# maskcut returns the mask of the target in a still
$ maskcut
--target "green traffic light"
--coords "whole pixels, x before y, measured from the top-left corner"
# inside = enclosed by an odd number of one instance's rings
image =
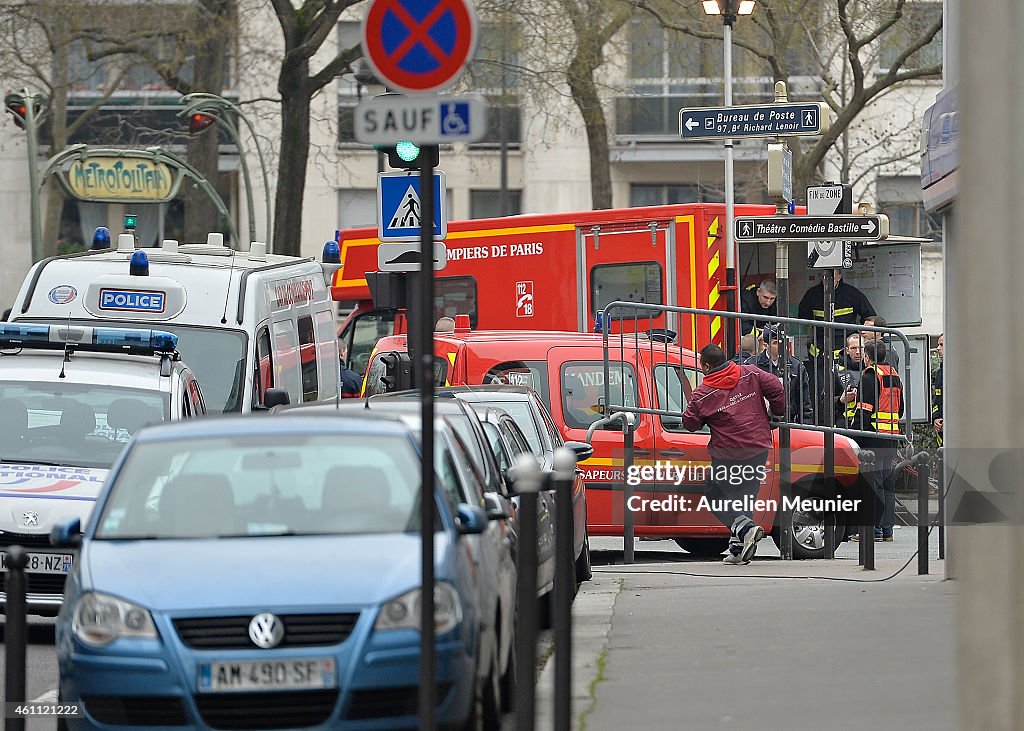
[[[395,150],[400,159],[406,162],[412,162],[416,160],[420,153],[420,148],[411,142],[407,141],[401,141],[395,144]]]

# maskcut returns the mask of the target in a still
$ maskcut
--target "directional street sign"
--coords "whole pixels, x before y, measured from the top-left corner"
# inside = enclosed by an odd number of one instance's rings
[[[740,242],[759,241],[779,241],[840,240],[875,241],[887,238],[889,230],[888,219],[885,215],[835,215],[831,216],[744,216],[735,218],[735,239]]]
[[[421,192],[419,175],[402,172],[378,173],[378,239],[383,242],[420,241],[421,208]],[[445,174],[441,171],[435,171],[433,175],[434,204],[433,231],[435,241],[444,239],[447,234],[447,208],[445,198]]]
[[[805,103],[773,103],[761,105],[739,106],[715,108],[681,108],[679,117],[681,137],[685,140],[705,140],[756,137],[778,137],[822,134],[829,129],[828,106],[822,102]]]
[[[448,87],[462,75],[475,50],[477,38],[477,20],[470,0],[373,0],[362,25],[362,44],[365,57],[376,74],[390,89],[413,93],[434,91]]]
[[[421,271],[420,260],[420,246],[418,242],[408,242],[406,243],[383,243],[378,246],[378,271]],[[447,250],[444,242],[433,242],[433,271],[441,271],[446,267],[447,257]]]
[[[355,138],[365,144],[387,145],[406,140],[421,146],[457,142],[473,142],[483,138],[487,130],[487,104],[483,97],[477,94],[457,96],[382,96],[363,101],[356,107],[355,122]]]

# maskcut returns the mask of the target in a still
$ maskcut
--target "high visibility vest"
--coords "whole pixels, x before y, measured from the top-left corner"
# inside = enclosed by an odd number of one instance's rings
[[[871,425],[878,433],[898,434],[900,430],[899,420],[900,420],[899,410],[902,403],[902,387],[895,369],[885,364],[876,364],[871,367],[874,371],[878,380],[877,393],[877,405],[865,402],[858,402],[856,408],[871,414]]]

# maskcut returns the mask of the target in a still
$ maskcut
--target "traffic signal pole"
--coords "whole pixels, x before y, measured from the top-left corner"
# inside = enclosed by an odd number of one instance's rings
[[[421,471],[421,602],[420,623],[421,633],[419,699],[419,728],[424,731],[435,731],[436,675],[434,608],[434,427],[433,374],[434,281],[433,254],[434,230],[434,197],[433,178],[436,149],[429,149],[420,157],[420,260],[419,315],[416,331],[409,334],[418,336],[417,361],[413,365],[420,394],[422,426],[421,433],[422,450]]]
[[[29,170],[30,204],[31,248],[33,262],[39,262],[44,256],[41,227],[38,155],[37,111],[42,111],[43,106],[39,96],[25,88],[21,92],[8,95],[5,100],[6,109],[15,117],[16,124],[26,130]]]

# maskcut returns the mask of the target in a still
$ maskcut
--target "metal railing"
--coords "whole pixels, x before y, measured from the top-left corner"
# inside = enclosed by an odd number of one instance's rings
[[[689,395],[702,379],[697,353],[714,340],[725,342],[724,334],[744,321],[753,326],[754,315],[713,310],[617,301],[608,304],[601,314],[604,354],[600,410],[606,419],[620,413],[658,416],[674,430],[681,422]],[[836,435],[877,443],[909,441],[911,433],[911,393],[903,388],[903,414],[894,433],[881,433],[858,428],[859,423],[835,425],[835,417],[847,410],[846,402],[838,411],[835,387],[844,368],[836,368],[834,347],[820,348],[821,356],[810,356],[806,365],[790,353],[789,334],[798,329],[810,331],[810,343],[836,343],[838,334],[878,333],[883,340],[902,342],[902,362],[906,381],[910,383],[910,342],[900,331],[889,328],[760,315],[755,319],[772,327],[767,338],[758,342],[763,368],[781,377],[787,411],[782,419],[770,422],[779,430],[779,484],[783,505],[792,498],[791,428],[824,432],[823,477],[827,482],[835,480],[834,439]],[[649,378],[646,388],[653,400],[643,407],[634,396],[636,374],[628,363],[637,361],[642,351],[653,367],[641,377]],[[791,516],[782,514],[781,547],[783,558],[792,558]],[[654,321],[684,324],[689,333],[689,342],[675,343],[675,332],[651,328]],[[825,557],[834,558],[835,537],[833,521],[824,516]],[[750,356],[726,352],[727,358],[746,363]],[[624,550],[630,551],[631,541],[625,541]]]

